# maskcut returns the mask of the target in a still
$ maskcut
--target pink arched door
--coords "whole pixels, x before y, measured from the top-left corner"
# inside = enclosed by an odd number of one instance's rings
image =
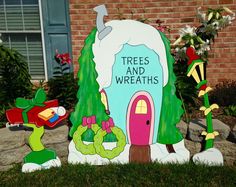
[[[154,123],[154,107],[152,97],[146,92],[137,92],[132,98],[129,104],[127,116],[127,133],[128,135],[129,143],[135,145],[148,145],[152,144],[153,133]]]

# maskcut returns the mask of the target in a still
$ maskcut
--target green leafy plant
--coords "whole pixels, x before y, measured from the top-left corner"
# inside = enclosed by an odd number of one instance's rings
[[[236,118],[236,105],[231,105],[225,108],[224,109],[224,113],[229,116],[235,116]]]
[[[10,49],[0,44],[0,112],[0,121],[5,123],[6,119],[5,114],[5,110],[9,108],[14,102],[17,97],[24,97],[31,96],[32,94],[32,88],[31,77],[29,73],[28,68],[27,62],[26,62],[24,57],[18,52],[16,50]]]
[[[6,123],[7,119],[6,118],[6,114],[5,116],[6,109],[3,107],[1,107],[0,112],[0,128],[4,127]]]
[[[185,72],[183,72],[183,69],[186,69],[187,72],[187,62],[185,61],[183,62],[178,62],[175,64],[174,65],[174,71],[177,78],[176,82],[175,83],[177,91],[176,93],[177,93],[178,98],[180,98],[190,109],[190,106],[194,107],[195,105],[195,99],[197,96],[196,90],[197,92],[197,90],[195,86],[195,80],[194,82],[193,78],[189,78],[187,77]]]
[[[207,65],[208,59],[208,51],[210,50],[210,46],[213,42],[219,31],[221,29],[231,24],[231,21],[234,19],[235,15],[232,11],[225,7],[224,8],[214,9],[208,9],[207,13],[203,13],[199,10],[202,8],[198,8],[197,13],[197,17],[200,21],[200,25],[197,28],[189,26],[188,25],[180,30],[180,37],[174,42],[175,50],[173,54],[176,61],[174,67],[174,71],[176,75],[177,79],[176,84],[177,91],[177,95],[183,102],[183,104],[187,106],[185,111],[187,116],[190,111],[191,113],[191,108],[197,106],[197,97],[196,93],[197,91],[195,81],[191,78],[187,78],[186,73],[188,68],[187,64],[189,59],[186,54],[186,49],[191,46],[193,46],[200,57]],[[223,16],[224,12],[231,14],[229,15]]]
[[[73,108],[77,100],[76,95],[78,88],[77,81],[78,80],[74,78],[74,74],[70,72],[71,59],[70,58],[68,53],[62,54],[58,54],[60,53],[56,52],[55,59],[56,63],[53,74],[53,78],[51,78],[48,82],[48,98],[51,99],[58,99],[60,105],[66,107],[64,108],[69,109]]]
[[[213,129],[212,118],[212,110],[220,107],[216,104],[210,104],[208,94],[208,92],[213,89],[207,86],[206,71],[206,66],[208,59],[208,52],[210,49],[210,44],[212,43],[219,30],[230,24],[233,19],[235,19],[235,15],[230,9],[223,7],[225,8],[213,9],[208,9],[207,15],[200,12],[200,9],[198,9],[198,16],[202,24],[198,28],[187,26],[180,30],[180,37],[175,41],[174,45],[182,43],[182,45],[179,45],[176,49],[176,55],[177,59],[181,62],[181,57],[185,52],[188,57],[187,63],[188,65],[187,71],[182,69],[184,74],[185,72],[189,78],[191,75],[195,80],[197,84],[197,88],[199,89],[199,97],[203,96],[203,106],[199,109],[203,111],[206,118],[207,127],[205,132],[203,130],[202,135],[206,136],[206,142],[205,149],[213,148],[215,136],[219,135],[219,133]],[[226,12],[234,15],[231,15],[223,16],[223,11],[227,11]],[[186,62],[185,56],[182,60]],[[209,34],[209,29],[211,31]],[[196,71],[199,70],[199,72]]]
[[[231,24],[233,19],[235,19],[235,15],[232,11],[225,7],[221,8],[215,9],[208,9],[207,13],[204,13],[200,12],[201,8],[198,8],[197,13],[197,17],[200,21],[200,25],[196,28],[197,27],[192,27],[188,25],[184,28],[180,29],[180,37],[172,44],[176,46],[176,51],[178,59],[181,55],[177,54],[182,52],[181,49],[186,51],[186,47],[193,46],[196,50],[198,55],[200,55],[202,60],[208,61],[208,52],[210,48],[211,43],[213,43],[215,38],[218,34],[219,30],[220,30]],[[223,14],[225,12],[229,14],[225,16]]]

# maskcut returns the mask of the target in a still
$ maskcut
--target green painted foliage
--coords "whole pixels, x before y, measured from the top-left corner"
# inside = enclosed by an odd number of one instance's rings
[[[73,136],[74,132],[77,130],[78,126],[82,124],[82,118],[85,116],[89,116],[96,115],[97,124],[101,127],[101,122],[109,119],[109,116],[105,112],[105,108],[101,101],[101,95],[99,91],[99,86],[96,80],[98,75],[95,69],[95,63],[93,60],[94,56],[92,50],[92,44],[94,43],[97,30],[93,29],[92,31],[86,39],[85,44],[82,50],[81,55],[79,59],[79,67],[80,69],[78,73],[78,84],[80,88],[77,93],[78,102],[75,107],[75,111],[71,113],[70,119],[73,125],[70,131],[70,136]],[[86,135],[85,133],[82,140],[93,141],[94,134],[88,130]]]
[[[183,113],[183,112],[182,106],[181,108],[182,102],[177,98],[175,94],[176,90],[175,85],[176,77],[173,71],[173,65],[175,61],[170,52],[170,42],[162,32],[160,32],[160,34],[164,43],[166,50],[167,61],[168,63],[169,79],[167,85],[164,87],[163,92],[163,97],[161,115],[158,133],[158,137],[157,141],[158,143],[167,144],[173,144],[177,143],[183,139],[183,138],[180,132],[176,127],[176,125],[180,120]]]

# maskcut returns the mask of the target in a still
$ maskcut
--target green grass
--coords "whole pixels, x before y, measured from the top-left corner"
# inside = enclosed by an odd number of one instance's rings
[[[80,186],[101,186],[105,187],[110,186],[228,186],[236,186],[236,167],[231,167],[227,166],[221,167],[217,167],[197,166],[193,164],[177,165],[172,164],[164,165],[155,163],[153,164],[146,164],[110,165],[101,166],[81,165],[64,165],[60,168],[53,168],[49,170],[39,171],[33,173],[25,174],[21,173],[21,166],[17,165],[11,170],[4,172],[0,172],[0,186]]]

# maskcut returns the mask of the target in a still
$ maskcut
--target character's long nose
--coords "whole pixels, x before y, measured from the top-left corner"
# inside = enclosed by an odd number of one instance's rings
[[[96,22],[98,33],[99,31],[98,38],[101,40],[105,37],[112,31],[112,27],[108,26],[107,27],[105,26],[103,18],[108,15],[107,10],[105,6],[106,5],[100,5],[96,7],[93,10],[97,12],[97,17]]]

